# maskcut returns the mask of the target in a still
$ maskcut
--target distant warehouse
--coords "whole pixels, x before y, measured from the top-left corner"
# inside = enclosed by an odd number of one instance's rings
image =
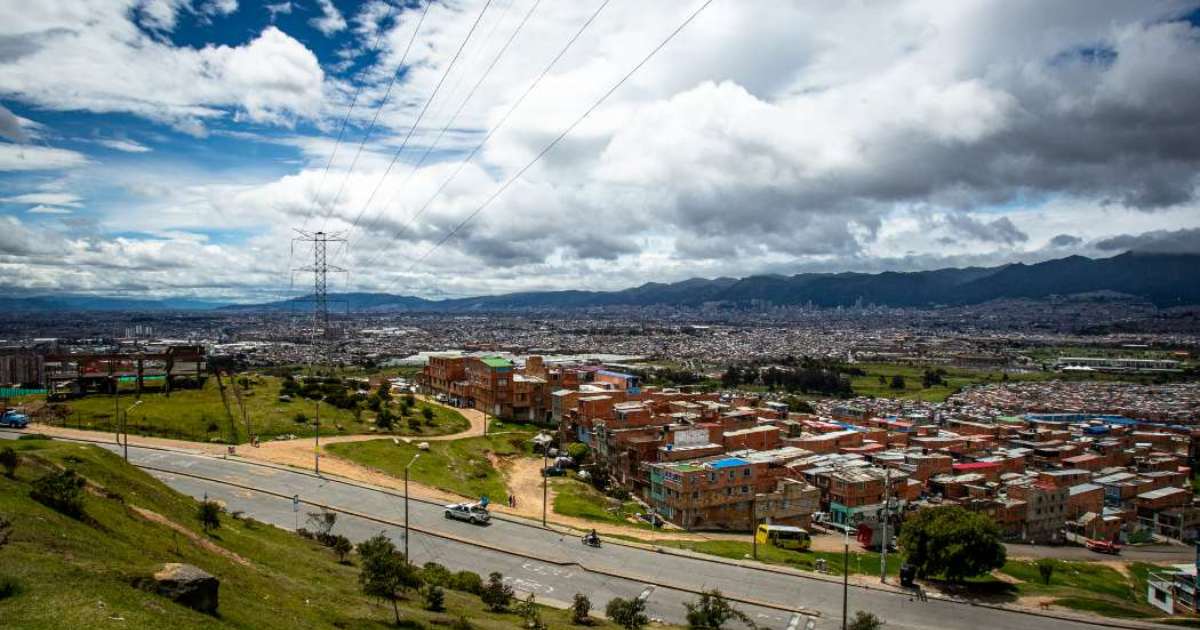
[[[1172,372],[1181,370],[1181,363],[1175,360],[1096,357],[1059,357],[1056,362],[1055,366],[1057,370],[1076,371],[1140,372]]]

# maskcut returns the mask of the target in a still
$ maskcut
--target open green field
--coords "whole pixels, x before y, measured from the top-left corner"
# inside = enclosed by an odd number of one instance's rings
[[[828,574],[839,576],[843,574],[844,553],[834,552],[785,550],[769,545],[758,545],[758,561],[783,565],[803,570],[815,571],[817,559],[825,560]],[[675,540],[654,541],[654,545],[673,547],[737,560],[752,559],[754,546],[748,533],[744,542],[723,540],[697,541]],[[852,575],[857,574],[878,575],[880,570],[880,554],[873,552],[853,552],[849,554],[849,571]],[[898,575],[901,559],[898,554],[891,553],[887,560],[889,575]]]
[[[851,384],[855,394],[880,398],[900,398],[940,402],[964,387],[977,384],[1001,382],[1005,380],[1005,374],[998,371],[989,371],[954,368],[943,368],[947,374],[943,377],[945,383],[924,388],[921,380],[926,367],[883,363],[863,363],[852,365],[866,372],[866,376],[851,376]],[[1041,381],[1055,379],[1055,374],[1044,372],[1029,372],[1025,373],[1008,373],[1007,381]],[[905,381],[905,389],[893,389],[891,385],[892,377],[900,375]]]
[[[651,528],[650,524],[640,520],[635,523],[627,519],[642,510],[636,501],[616,502],[586,483],[572,478],[561,477],[552,479],[551,484],[555,492],[553,507],[555,513],[563,515],[619,525]]]
[[[11,540],[0,548],[0,583],[16,583],[15,593],[0,595],[0,626],[35,630],[65,628],[253,628],[289,630],[296,628],[392,628],[392,608],[360,593],[356,553],[341,565],[329,549],[272,526],[223,514],[220,528],[203,534],[196,518],[197,503],[97,447],[36,440],[14,442],[21,460],[14,480],[0,476],[0,515],[12,521]],[[134,579],[151,574],[166,561],[192,564],[221,579],[219,613],[211,617],[134,586]],[[475,595],[446,590],[446,613],[425,611],[416,592],[399,604],[407,628],[451,626],[462,614],[474,628],[490,630],[518,627],[518,615],[487,613]],[[84,495],[84,519],[70,518],[29,498],[32,480],[63,467],[73,468],[87,479],[92,490]],[[542,617],[552,629],[570,627],[566,611],[542,608]],[[183,534],[138,514],[134,508],[149,510],[183,530]],[[599,627],[612,627],[598,620]]]
[[[1040,576],[1035,562],[1011,560],[999,571],[1020,581],[1014,586],[1020,596],[1054,596],[1056,605],[1110,617],[1133,618],[1150,618],[1162,616],[1162,612],[1146,603],[1148,573],[1159,568],[1145,563],[1133,563],[1129,565],[1129,577],[1108,566],[1094,562],[1057,561],[1049,584],[1045,584]]]
[[[507,431],[490,435],[440,442],[430,442],[428,451],[420,451],[415,444],[387,439],[331,444],[326,449],[334,455],[375,469],[398,478],[403,478],[405,466],[420,452],[419,457],[409,470],[410,480],[470,498],[488,497],[491,502],[507,502],[508,494],[502,472],[494,466],[488,455],[503,457],[529,454],[529,439],[534,433],[522,431]]]
[[[250,433],[257,434],[262,441],[289,434],[301,437],[312,436],[317,406],[314,401],[296,397],[290,402],[279,401],[280,378],[252,374],[240,392],[250,429],[249,433],[230,380],[225,378],[228,412],[215,378],[208,378],[201,389],[176,389],[168,395],[160,392],[142,392],[142,403],[128,411],[128,429],[130,433],[197,441],[248,442]],[[123,391],[118,401],[112,395],[91,395],[65,402],[64,426],[109,431],[113,430],[115,411],[129,409],[136,399],[133,391]],[[414,430],[405,419],[397,419],[393,430],[399,435],[441,435],[465,430],[470,424],[461,414],[451,409],[418,401],[414,416],[420,419],[420,409],[427,406],[434,410],[433,425],[426,425],[423,420]],[[351,411],[320,404],[321,435],[332,435],[369,432],[373,427],[374,413],[364,410],[357,419]],[[397,406],[393,404],[394,415],[398,415]]]

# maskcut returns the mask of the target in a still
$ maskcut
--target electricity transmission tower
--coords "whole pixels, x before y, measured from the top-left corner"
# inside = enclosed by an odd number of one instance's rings
[[[300,235],[293,239],[293,248],[296,242],[311,243],[313,251],[313,266],[300,267],[296,271],[313,273],[313,316],[311,336],[310,368],[330,363],[329,344],[334,334],[330,326],[327,276],[330,271],[338,273],[346,270],[327,264],[327,247],[329,243],[342,243],[346,241],[344,233],[307,232],[302,230],[295,230]],[[314,428],[314,470],[319,476],[319,423],[320,399],[317,398]]]

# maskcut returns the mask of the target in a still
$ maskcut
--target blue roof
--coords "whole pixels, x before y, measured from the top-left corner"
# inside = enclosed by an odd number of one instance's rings
[[[714,469],[720,469],[748,465],[748,461],[738,458],[730,457],[732,458],[725,458],[714,462],[710,465]]]

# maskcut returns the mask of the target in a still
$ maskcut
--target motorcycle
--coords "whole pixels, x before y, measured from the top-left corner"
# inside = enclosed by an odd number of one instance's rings
[[[588,536],[584,536],[581,541],[584,545],[595,548],[601,548],[601,543],[599,537]]]

